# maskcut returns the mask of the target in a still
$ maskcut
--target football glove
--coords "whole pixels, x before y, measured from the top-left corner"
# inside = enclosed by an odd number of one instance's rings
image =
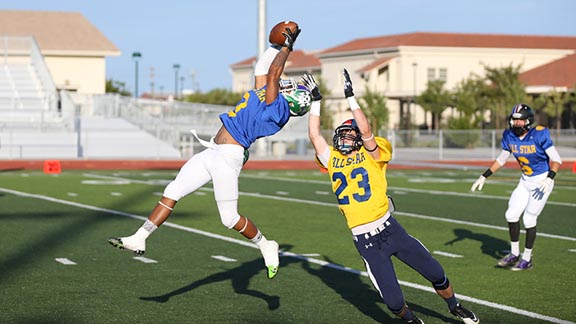
[[[476,191],[477,188],[479,192],[480,191],[481,191],[485,182],[486,178],[482,174],[474,183],[471,188],[472,193],[473,192]]]
[[[322,99],[322,96],[319,89],[317,84],[314,78],[311,74],[303,74],[302,81],[306,87],[310,90],[312,97],[312,101],[318,101]]]
[[[352,84],[348,71],[345,69],[343,70],[344,78],[344,93],[346,98],[348,98],[354,96],[354,94]]]
[[[532,197],[536,199],[537,200],[542,200],[545,195],[551,191],[553,187],[554,181],[552,178],[548,177],[542,181],[539,186],[539,187],[533,190]]]
[[[285,41],[283,46],[288,48],[291,52],[293,49],[293,47],[296,40],[301,31],[301,30],[298,26],[297,28],[293,33],[290,28],[286,28],[286,31],[282,33],[285,37]]]

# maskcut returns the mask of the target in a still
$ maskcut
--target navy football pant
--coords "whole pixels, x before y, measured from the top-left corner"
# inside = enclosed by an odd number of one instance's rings
[[[405,302],[401,289],[396,276],[391,257],[394,256],[418,272],[425,278],[431,282],[437,282],[445,280],[445,272],[440,264],[423,245],[420,241],[408,234],[402,226],[392,216],[387,220],[391,223],[383,231],[373,236],[369,234],[354,235],[354,241],[357,249],[364,261],[369,276],[374,286],[379,292],[384,302],[392,312],[400,312]]]

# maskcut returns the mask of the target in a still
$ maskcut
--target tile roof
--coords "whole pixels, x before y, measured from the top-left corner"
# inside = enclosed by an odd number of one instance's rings
[[[566,87],[569,89],[573,89],[576,85],[576,54],[573,54],[533,69],[520,74],[519,79],[528,86],[543,86]]]
[[[104,52],[108,55],[119,55],[120,52],[116,46],[80,13],[76,12],[42,11],[30,11],[0,10],[0,35],[7,36],[34,36],[42,52],[50,51],[95,52]]]
[[[383,66],[388,64],[391,60],[397,57],[398,56],[393,56],[389,57],[385,57],[378,59],[377,59],[365,66],[358,70],[358,72],[363,73],[367,72],[375,68],[379,68]]]
[[[319,55],[379,49],[402,46],[422,46],[445,47],[472,47],[495,48],[515,48],[538,49],[576,49],[576,37],[562,36],[541,36],[519,35],[479,34],[453,33],[415,32],[411,33],[356,39],[325,50],[319,53]]]

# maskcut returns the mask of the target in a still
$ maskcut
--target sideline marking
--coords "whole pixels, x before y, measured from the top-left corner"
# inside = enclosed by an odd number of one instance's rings
[[[49,201],[57,203],[97,211],[123,216],[136,219],[143,221],[147,219],[147,217],[137,215],[109,209],[73,202],[42,195],[26,193],[4,188],[0,188],[0,192],[4,192],[19,196]],[[528,311],[514,307],[483,300],[460,294],[458,294],[458,298],[462,300],[513,313],[558,324],[576,324],[576,323]],[[188,232],[210,237],[256,249],[259,249],[253,243],[216,234],[193,228],[188,227],[168,222],[164,222],[163,226],[170,227]],[[288,256],[334,269],[368,277],[367,272],[331,263],[321,260],[307,257],[289,252],[284,252],[280,251],[279,256]],[[412,288],[429,292],[436,294],[435,290],[431,287],[404,281],[398,280],[399,284]],[[135,259],[144,257],[133,257]]]
[[[62,264],[67,265],[76,265],[76,263],[66,258],[55,258],[55,262],[56,261]]]

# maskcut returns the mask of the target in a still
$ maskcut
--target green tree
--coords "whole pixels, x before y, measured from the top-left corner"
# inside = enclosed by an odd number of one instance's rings
[[[449,128],[456,127],[465,127],[462,129],[479,128],[484,128],[484,113],[488,103],[486,80],[476,75],[472,75],[468,78],[458,83],[453,93],[453,103],[460,115],[463,121],[449,123]]]
[[[108,93],[117,93],[121,95],[122,96],[132,96],[131,92],[126,89],[126,85],[124,82],[116,81],[112,79],[107,79],[106,81],[105,88],[105,92]]]
[[[380,130],[384,130],[389,121],[389,110],[386,104],[386,97],[383,95],[366,87],[365,90],[364,95],[359,98],[361,102],[361,106],[366,108],[363,109],[371,123],[371,127],[375,132],[376,135],[380,134]]]
[[[488,106],[491,112],[491,123],[497,130],[504,127],[510,110],[514,105],[523,101],[526,98],[525,85],[520,82],[519,76],[521,65],[515,66],[511,65],[501,68],[493,68],[485,66],[486,79],[490,85],[487,89]]]
[[[426,90],[419,95],[416,99],[416,103],[420,106],[427,112],[431,112],[433,116],[435,129],[441,129],[440,125],[442,116],[441,116],[445,109],[453,105],[452,100],[452,95],[449,90],[444,89],[445,81],[441,80],[428,81]]]

